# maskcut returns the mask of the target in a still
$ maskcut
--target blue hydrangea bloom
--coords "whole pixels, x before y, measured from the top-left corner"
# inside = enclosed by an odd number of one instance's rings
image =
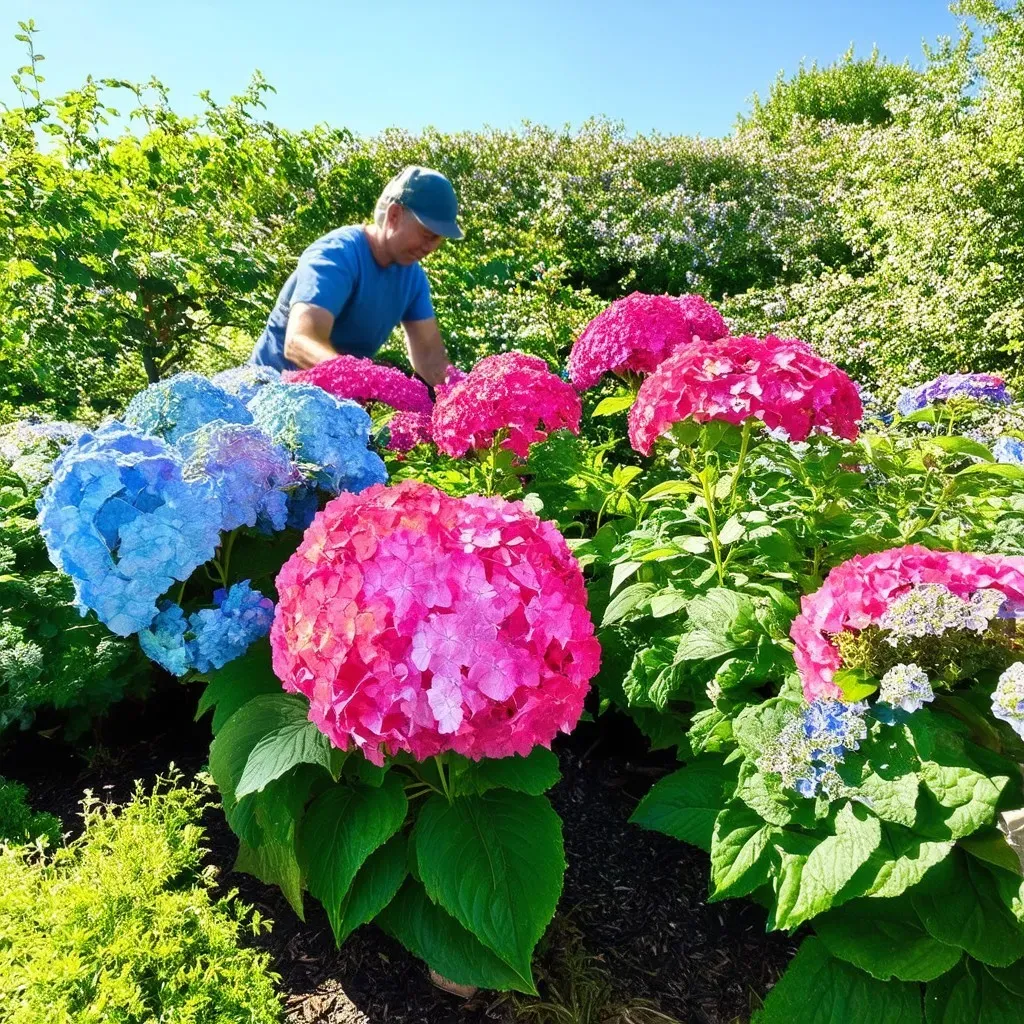
[[[291,492],[288,498],[287,526],[293,529],[304,530],[311,524],[320,504],[320,492],[314,487],[302,485]]]
[[[243,424],[252,423],[252,416],[239,398],[226,392],[198,373],[181,373],[151,385],[131,399],[124,418],[126,424],[144,433],[159,437],[173,444],[206,423],[216,420]]]
[[[159,612],[148,629],[142,630],[139,634],[140,647],[147,656],[172,674],[182,676],[192,667],[186,644],[186,633],[188,629],[188,622],[180,605],[170,601],[161,601]]]
[[[188,618],[192,637],[187,644],[192,665],[200,672],[208,672],[219,668],[243,654],[252,643],[269,632],[274,617],[274,603],[257,591],[252,589],[248,580],[233,585],[228,591],[221,589],[214,593],[215,608],[199,610]]]
[[[935,700],[935,695],[927,675],[916,663],[896,665],[885,673],[880,681],[879,701],[891,709],[899,709],[909,714],[921,709],[925,704]],[[890,725],[896,720],[884,713],[878,714],[879,705],[876,705],[876,717]]]
[[[280,372],[274,367],[256,364],[246,364],[241,366],[222,371],[214,375],[211,380],[214,384],[230,394],[236,396],[246,405],[266,383],[279,383],[281,379]]]
[[[177,580],[182,581],[214,555],[219,540],[221,505],[209,483],[183,480],[181,455],[158,438],[139,436],[116,422],[83,436],[60,456],[54,467],[54,475],[38,503],[40,528],[52,562],[73,579],[77,606],[83,614],[91,608],[113,632],[124,637],[148,627],[157,613],[156,601]]]
[[[993,455],[998,463],[1017,465],[1024,465],[1024,442],[1014,437],[1005,436],[999,438],[992,447]]]
[[[216,420],[185,436],[177,446],[184,460],[183,475],[186,480],[209,480],[223,505],[222,530],[229,531],[241,526],[258,527],[268,532],[284,529],[288,515],[288,496],[284,490],[298,483],[300,477],[284,448],[276,444],[258,427]]]
[[[1016,662],[1007,668],[1000,676],[992,700],[992,710],[995,717],[1008,723],[1019,736],[1024,740],[1024,662]]]
[[[355,402],[336,398],[320,388],[312,385],[273,383],[264,385],[249,404],[255,424],[289,452],[301,472],[321,489],[333,494],[345,490],[358,492],[373,484],[387,482],[387,472],[381,458],[367,448],[371,423],[369,415]]]
[[[945,401],[955,397],[967,397],[999,404],[1010,404],[1013,399],[1002,379],[990,374],[960,374],[942,374],[932,380],[904,390],[897,401],[897,411],[903,416],[908,416],[938,401]]]

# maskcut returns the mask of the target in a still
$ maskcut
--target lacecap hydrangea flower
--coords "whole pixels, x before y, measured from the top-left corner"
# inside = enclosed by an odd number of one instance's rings
[[[402,453],[407,452],[419,445],[427,443],[432,439],[431,426],[431,416],[423,413],[405,411],[395,412],[387,424],[389,435],[387,449]]]
[[[803,341],[769,336],[762,340],[747,336],[711,342],[695,341],[678,348],[643,382],[628,417],[631,446],[643,454],[649,454],[657,438],[678,422],[691,418],[698,424],[716,419],[739,424],[750,418],[760,419],[770,429],[782,428],[792,441],[804,441],[812,431],[827,431],[850,440],[856,437],[862,408],[857,388],[846,373],[814,353]]]
[[[1013,400],[1003,379],[995,375],[978,373],[942,374],[931,380],[904,390],[897,401],[897,410],[903,417],[919,411],[938,401],[947,401],[952,398],[968,398],[1000,404],[1010,404]]]
[[[187,480],[209,480],[222,504],[221,530],[230,531],[244,525],[270,531],[283,530],[288,514],[288,496],[285,490],[299,482],[300,476],[283,447],[273,442],[259,427],[216,420],[185,436],[177,446],[184,460],[183,477]]]
[[[252,417],[241,400],[197,373],[185,372],[154,383],[136,395],[129,404],[124,416],[125,424],[145,434],[161,438],[173,445],[201,426],[214,420],[244,424],[252,423]]]
[[[995,443],[992,450],[993,455],[997,463],[1024,466],[1024,441],[1014,437],[1006,436],[999,438]]]
[[[274,670],[288,691],[303,693],[310,701],[310,719],[341,749],[359,748],[376,765],[388,755],[406,750],[419,760],[451,750],[472,758],[526,755],[535,745],[549,746],[557,732],[571,730],[581,714],[590,679],[598,671],[599,655],[582,575],[561,534],[518,503],[480,497],[453,498],[425,484],[408,480],[394,487],[375,487],[360,495],[342,494],[320,512],[276,580],[279,602],[271,632]]]
[[[992,619],[997,616],[1007,596],[996,589],[979,590],[967,597],[961,597],[940,583],[923,583],[914,586],[893,601],[879,620],[878,626],[887,632],[886,641],[895,647],[903,640],[928,636],[940,636],[951,630],[968,630],[981,633],[987,630]]]
[[[907,713],[912,713],[922,708],[924,704],[934,700],[935,695],[928,677],[924,670],[914,663],[894,665],[881,677],[878,697],[879,701],[894,709],[899,709]]]
[[[578,390],[590,388],[607,372],[646,374],[651,372],[679,346],[697,339],[709,342],[728,336],[728,327],[716,308],[698,295],[675,297],[634,293],[614,302],[590,322],[574,344],[568,362],[569,376]]]
[[[147,627],[157,613],[156,600],[176,581],[185,581],[195,569],[213,557],[219,540],[222,510],[220,502],[208,481],[185,481],[180,453],[156,437],[141,437],[115,422],[81,438],[63,452],[55,465],[53,477],[38,503],[40,528],[52,562],[72,578],[79,610],[84,614],[90,608],[115,633],[124,637]]]
[[[917,586],[938,584],[968,605],[965,615],[989,613],[997,597],[973,598],[979,591],[994,590],[1002,596],[997,613],[1002,617],[1016,617],[1024,612],[1024,557],[933,551],[914,544],[865,556],[855,556],[832,570],[819,590],[802,598],[801,611],[791,626],[790,634],[795,644],[794,656],[808,701],[820,697],[838,697],[840,693],[832,678],[842,666],[840,652],[832,637],[847,631],[858,631],[881,624],[889,609]],[[890,614],[890,628],[901,628],[910,635],[912,616],[900,626]],[[907,605],[908,613],[916,614],[914,601]]]
[[[246,405],[262,386],[269,383],[280,383],[281,373],[274,367],[257,364],[244,364],[244,365],[228,369],[215,374],[211,379],[212,383],[229,394],[238,398]]]
[[[992,711],[994,716],[1008,723],[1019,736],[1024,740],[1024,662],[1014,662],[1000,676],[992,698]]]
[[[573,387],[551,372],[545,360],[518,352],[509,352],[486,357],[458,382],[438,390],[431,425],[434,442],[440,450],[453,457],[460,457],[470,450],[487,450],[500,430],[506,433],[500,445],[525,459],[532,443],[543,441],[551,431],[564,428],[578,434],[582,409],[580,399]]]
[[[322,490],[333,494],[343,490],[358,491],[387,479],[387,472],[379,456],[367,448],[371,420],[369,416],[357,403],[338,399],[318,387],[302,384],[268,383],[251,400],[249,406],[255,425],[287,451],[303,475],[309,478]]]
[[[423,382],[409,377],[397,367],[378,364],[370,359],[343,354],[304,370],[284,372],[283,381],[308,384],[320,387],[336,397],[353,400],[363,405],[369,402],[378,402],[397,410],[430,414],[433,404],[426,386]]]
[[[174,602],[164,601],[151,626],[139,634],[140,645],[145,654],[173,674],[180,676],[193,669],[203,673],[218,669],[245,653],[251,644],[269,632],[274,612],[273,602],[251,587],[249,580],[234,584],[229,590],[218,589],[213,594],[214,607],[201,609],[186,617],[182,608]]]

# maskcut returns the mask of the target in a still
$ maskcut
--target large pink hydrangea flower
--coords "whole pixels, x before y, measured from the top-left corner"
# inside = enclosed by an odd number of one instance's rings
[[[431,416],[425,413],[406,411],[400,411],[395,413],[388,422],[390,437],[386,448],[401,453],[407,452],[419,445],[429,442],[432,438],[431,429]]]
[[[440,450],[453,457],[461,457],[470,449],[489,449],[499,429],[509,431],[501,446],[525,458],[532,443],[544,440],[550,432],[562,428],[578,433],[581,414],[581,401],[572,386],[551,372],[545,360],[518,352],[509,352],[486,357],[461,379],[438,390],[432,423],[433,439]]]
[[[698,422],[722,420],[738,424],[751,417],[762,420],[768,428],[784,428],[790,440],[803,441],[812,431],[826,429],[839,436],[855,439],[863,409],[857,388],[845,372],[817,355],[802,341],[769,336],[762,340],[746,336],[732,337],[710,343],[699,340],[680,347],[644,381],[628,416],[630,442],[636,450],[649,455],[656,439],[676,423],[691,417]]]
[[[320,387],[336,397],[350,399],[360,403],[379,402],[397,410],[430,414],[432,404],[426,384],[408,376],[396,367],[378,364],[369,359],[343,354],[305,370],[283,372],[282,379],[287,382],[312,384]]]
[[[793,622],[790,633],[795,645],[794,655],[807,699],[839,696],[839,690],[833,682],[834,674],[841,666],[840,653],[829,637],[845,631],[858,631],[878,623],[890,605],[915,585],[940,584],[959,597],[967,598],[978,590],[995,589],[1005,594],[1010,612],[1024,611],[1024,557],[933,551],[916,544],[865,556],[855,556],[832,570],[819,590],[803,597],[800,614]]]
[[[592,386],[607,372],[649,374],[680,345],[699,339],[710,341],[725,337],[729,332],[724,319],[715,307],[698,295],[675,297],[634,292],[625,298],[615,301],[590,322],[574,344],[568,362],[570,378],[578,390],[585,390]]]
[[[518,503],[480,497],[453,498],[426,484],[408,480],[394,487],[375,486],[359,494],[343,493],[320,512],[276,580],[279,600],[271,633],[274,670],[288,691],[299,691],[310,699],[310,718],[341,750],[356,746],[376,765],[387,755],[406,750],[419,760],[451,749],[472,758],[526,755],[535,745],[549,746],[557,731],[570,731],[580,716],[588,686],[601,660],[580,569],[559,532]]]

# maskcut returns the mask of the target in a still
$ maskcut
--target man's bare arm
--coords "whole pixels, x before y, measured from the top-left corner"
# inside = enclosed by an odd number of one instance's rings
[[[284,357],[302,369],[308,368],[334,357],[338,354],[330,342],[330,336],[335,317],[327,310],[314,304],[296,303],[290,309],[285,338]]]
[[[447,369],[451,364],[435,318],[403,322],[409,358],[416,373],[432,387],[443,383]]]

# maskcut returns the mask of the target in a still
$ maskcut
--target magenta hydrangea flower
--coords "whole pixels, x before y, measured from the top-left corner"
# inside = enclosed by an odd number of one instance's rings
[[[578,390],[585,390],[592,386],[607,372],[649,374],[679,346],[697,339],[710,342],[728,336],[728,327],[717,309],[697,294],[674,297],[635,292],[624,298],[616,301],[591,321],[574,344],[568,362],[569,376]]]
[[[695,341],[680,347],[644,381],[628,416],[630,444],[642,454],[649,454],[657,438],[677,423],[691,417],[698,423],[721,419],[738,425],[749,418],[759,419],[770,429],[781,428],[791,441],[804,441],[812,431],[826,431],[851,440],[856,437],[863,410],[857,388],[847,374],[818,355],[802,341],[768,336],[762,340],[747,335],[713,342]]]
[[[419,445],[427,443],[432,439],[431,426],[431,416],[427,414],[408,411],[398,411],[387,423],[390,437],[386,448],[401,453],[407,452]]]
[[[282,377],[286,382],[312,384],[322,388],[338,398],[351,399],[364,405],[370,402],[379,402],[397,410],[430,414],[433,404],[426,386],[422,381],[411,378],[396,367],[378,364],[370,359],[342,354],[308,369],[296,371],[285,371]]]
[[[472,758],[526,755],[535,745],[549,746],[556,733],[573,729],[600,659],[581,571],[559,532],[518,503],[482,497],[453,498],[425,484],[408,480],[394,487],[375,486],[359,495],[341,494],[319,513],[276,580],[279,601],[271,634],[274,670],[288,691],[303,693],[310,701],[310,718],[341,750],[356,746],[375,764],[402,750],[420,760],[450,750]]]
[[[463,378],[439,391],[433,413],[432,430],[434,440],[440,450],[453,457],[462,457],[467,451],[490,448],[498,431],[508,431],[501,446],[525,458],[532,443],[543,441],[551,431],[564,428],[578,434],[582,409],[579,397],[572,386],[551,372],[545,360],[518,352],[507,352],[484,358]]]
[[[841,665],[839,649],[830,637],[848,631],[860,631],[869,626],[880,626],[890,607],[916,587],[937,583],[957,597],[968,600],[981,590],[996,590],[1006,596],[999,614],[1017,616],[1024,608],[1024,557],[933,551],[914,544],[865,556],[855,556],[832,570],[819,590],[802,598],[801,613],[793,622],[790,633],[795,645],[794,655],[807,699],[840,696],[832,678]]]

